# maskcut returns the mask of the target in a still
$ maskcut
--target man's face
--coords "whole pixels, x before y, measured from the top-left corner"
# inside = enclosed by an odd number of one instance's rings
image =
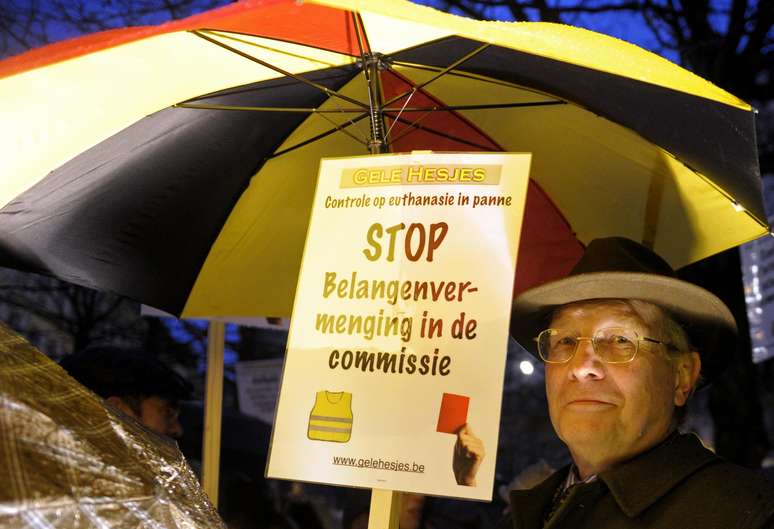
[[[179,408],[166,399],[158,396],[151,396],[143,399],[140,404],[140,416],[137,418],[147,427],[156,432],[176,439],[181,437],[183,433],[183,429],[178,419],[179,412]]]
[[[579,461],[590,463],[596,471],[625,460],[656,444],[666,436],[670,429],[675,402],[682,403],[678,395],[676,371],[663,346],[640,341],[638,353],[632,362],[621,364],[605,364],[597,357],[589,340],[580,341],[576,355],[566,364],[546,364],[546,389],[551,420],[558,435],[567,445],[580,469]],[[599,300],[566,305],[556,312],[549,327],[574,332],[583,337],[591,337],[597,330],[612,327],[623,327],[633,330],[641,337],[659,338],[642,318],[625,303],[613,300]]]

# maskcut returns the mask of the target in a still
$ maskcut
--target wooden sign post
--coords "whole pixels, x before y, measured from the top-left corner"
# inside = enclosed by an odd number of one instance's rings
[[[401,492],[379,489],[373,489],[372,492],[368,524],[368,529],[398,529],[401,503]]]

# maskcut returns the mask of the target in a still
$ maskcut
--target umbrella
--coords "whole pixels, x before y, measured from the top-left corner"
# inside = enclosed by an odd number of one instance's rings
[[[79,384],[62,369],[18,335],[0,324],[0,453],[3,463],[0,468],[0,526],[11,529],[33,527],[60,528],[148,527],[163,528],[221,528],[225,527],[202,491],[194,474],[173,442],[146,429],[139,423],[104,404],[103,400]]]
[[[625,42],[580,29],[555,24],[483,22],[467,20],[401,1],[324,1],[266,0],[241,2],[172,23],[111,31],[55,44],[0,62],[0,132],[6,140],[0,148],[0,264],[58,276],[82,285],[115,292],[181,316],[289,315],[295,288],[319,158],[391,150],[529,151],[534,154],[515,289],[520,290],[565,274],[587,241],[600,236],[621,235],[645,242],[678,267],[766,233],[755,144],[753,111],[746,103],[673,64]]]

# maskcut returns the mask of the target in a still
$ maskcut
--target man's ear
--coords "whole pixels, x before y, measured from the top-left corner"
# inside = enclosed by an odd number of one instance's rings
[[[684,406],[694,390],[701,370],[701,358],[697,352],[683,353],[675,360],[675,387],[674,404],[677,406]]]
[[[138,418],[136,414],[124,399],[120,397],[116,396],[111,396],[104,400],[114,407],[118,409],[124,413],[134,418]]]

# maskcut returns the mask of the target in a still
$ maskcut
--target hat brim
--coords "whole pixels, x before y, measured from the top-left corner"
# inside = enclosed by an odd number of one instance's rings
[[[534,355],[536,351],[535,336],[548,326],[550,314],[559,306],[580,301],[596,299],[636,299],[652,303],[665,310],[683,326],[702,360],[702,375],[706,382],[711,382],[722,372],[735,347],[737,328],[734,317],[724,303],[712,293],[693,284],[674,278],[655,274],[628,272],[598,272],[575,275],[536,287],[522,293],[514,301],[511,317],[511,333],[520,344]]]

